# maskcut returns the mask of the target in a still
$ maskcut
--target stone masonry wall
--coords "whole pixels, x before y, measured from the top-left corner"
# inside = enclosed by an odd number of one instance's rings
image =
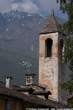
[[[49,34],[44,34],[40,35],[39,42],[39,83],[42,85],[46,86],[48,90],[49,89],[52,93],[53,94],[49,97],[52,99],[58,101],[59,99],[58,100],[59,96],[58,97],[59,93],[58,95],[59,87],[59,68],[58,53],[58,33],[53,33]],[[53,40],[52,51],[52,56],[50,57],[45,57],[45,41],[47,38],[51,38]]]

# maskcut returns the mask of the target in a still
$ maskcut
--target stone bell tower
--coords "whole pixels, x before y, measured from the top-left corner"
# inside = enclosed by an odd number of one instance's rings
[[[60,87],[61,77],[61,55],[62,51],[61,50],[62,46],[62,42],[60,45],[60,41],[62,41],[60,33],[60,26],[57,22],[54,16],[52,15],[50,15],[48,19],[48,21],[46,25],[45,24],[44,28],[40,34],[39,41],[39,84],[43,85],[47,87],[47,89],[51,91],[52,95],[50,95],[50,98],[56,101],[60,101],[61,99],[60,93],[61,93]]]

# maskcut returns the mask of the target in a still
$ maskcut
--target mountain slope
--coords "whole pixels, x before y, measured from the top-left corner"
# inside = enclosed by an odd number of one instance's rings
[[[38,71],[38,39],[41,25],[43,21],[43,19],[40,15],[34,14],[33,16],[33,14],[31,15],[27,13],[15,11],[10,11],[12,12],[1,14],[0,12],[0,77],[2,81],[2,78],[7,76],[10,73],[14,78],[15,81],[16,79],[18,84],[19,82],[19,84],[23,82],[24,82],[24,75],[26,71],[25,68],[28,68],[29,71],[34,71],[32,72],[37,73]],[[32,65],[30,68],[27,66],[31,64]],[[25,65],[26,61],[28,65]],[[24,61],[24,66],[23,64]]]
[[[33,73],[38,74],[38,57],[39,41],[39,33],[41,29],[44,22],[45,22],[46,18],[44,18],[37,14],[30,14],[22,12],[16,11],[11,11],[7,13],[0,13],[0,80],[4,80],[5,77],[9,74],[11,74],[14,78],[14,82],[16,82],[18,84],[24,83],[24,77],[25,73],[31,72],[35,72]],[[63,22],[63,20],[58,20],[61,22]]]

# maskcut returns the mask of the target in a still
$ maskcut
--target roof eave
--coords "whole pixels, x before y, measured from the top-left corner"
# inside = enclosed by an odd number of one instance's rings
[[[49,32],[41,32],[38,34],[46,34],[57,33],[57,32],[60,33],[62,32],[58,31],[51,31]]]

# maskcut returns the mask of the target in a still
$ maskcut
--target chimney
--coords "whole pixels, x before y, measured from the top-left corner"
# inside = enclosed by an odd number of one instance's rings
[[[34,75],[35,74],[31,73],[32,74],[29,73],[25,74],[25,79],[26,85],[32,85],[34,82]]]
[[[6,79],[6,83],[5,84],[6,88],[11,88],[12,84],[11,81],[12,83],[11,79],[12,81],[12,77],[11,76],[7,76]]]

